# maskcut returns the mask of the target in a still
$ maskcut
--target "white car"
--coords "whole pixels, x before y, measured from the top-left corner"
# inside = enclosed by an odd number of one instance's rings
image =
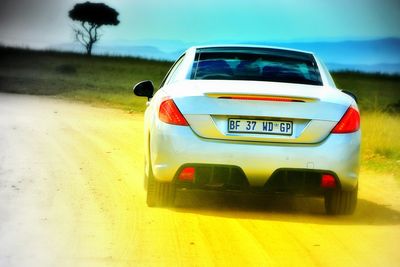
[[[330,214],[352,214],[357,201],[360,141],[360,117],[354,95],[337,89],[328,71],[321,61],[311,53],[288,49],[254,46],[240,46],[226,45],[195,47],[189,49],[174,63],[155,95],[152,81],[145,81],[137,84],[134,88],[135,95],[148,97],[149,101],[145,114],[145,186],[147,190],[147,205],[152,206],[164,206],[173,205],[176,191],[180,189],[195,189],[265,193],[286,193],[300,195],[324,196],[326,212]]]

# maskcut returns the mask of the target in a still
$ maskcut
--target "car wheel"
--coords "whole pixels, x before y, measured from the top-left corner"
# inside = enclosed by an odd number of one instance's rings
[[[162,206],[171,206],[174,204],[175,196],[176,188],[175,190],[175,185],[172,183],[164,182],[160,182],[155,179],[153,175],[151,167],[150,166],[149,175],[147,178],[147,204],[149,207]]]
[[[325,209],[327,213],[332,215],[343,214],[353,214],[356,207],[357,201],[358,189],[358,185],[354,190],[350,191],[335,190],[327,192],[325,195]]]

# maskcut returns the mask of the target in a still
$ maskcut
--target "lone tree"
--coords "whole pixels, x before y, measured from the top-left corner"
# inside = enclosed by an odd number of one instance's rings
[[[83,3],[77,4],[69,11],[69,16],[72,20],[80,22],[80,28],[74,28],[75,36],[76,40],[80,42],[86,49],[87,55],[91,55],[93,46],[100,38],[98,31],[99,28],[104,25],[118,25],[119,23],[118,17],[119,13],[114,9],[102,3],[96,3],[87,2]]]

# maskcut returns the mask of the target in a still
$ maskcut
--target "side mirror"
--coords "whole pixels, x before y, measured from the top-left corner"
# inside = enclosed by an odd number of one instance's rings
[[[354,99],[356,103],[358,103],[358,99],[356,95],[353,93],[349,91],[345,90],[341,90],[342,92],[350,96]]]
[[[150,99],[151,98],[152,98],[154,91],[154,86],[152,82],[153,81],[148,80],[137,83],[133,88],[133,91],[136,96],[146,97]]]

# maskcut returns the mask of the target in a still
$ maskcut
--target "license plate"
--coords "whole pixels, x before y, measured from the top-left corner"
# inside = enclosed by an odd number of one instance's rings
[[[242,119],[228,119],[228,132],[233,133],[247,133],[268,134],[291,135],[293,131],[293,121],[284,121],[264,120]]]

